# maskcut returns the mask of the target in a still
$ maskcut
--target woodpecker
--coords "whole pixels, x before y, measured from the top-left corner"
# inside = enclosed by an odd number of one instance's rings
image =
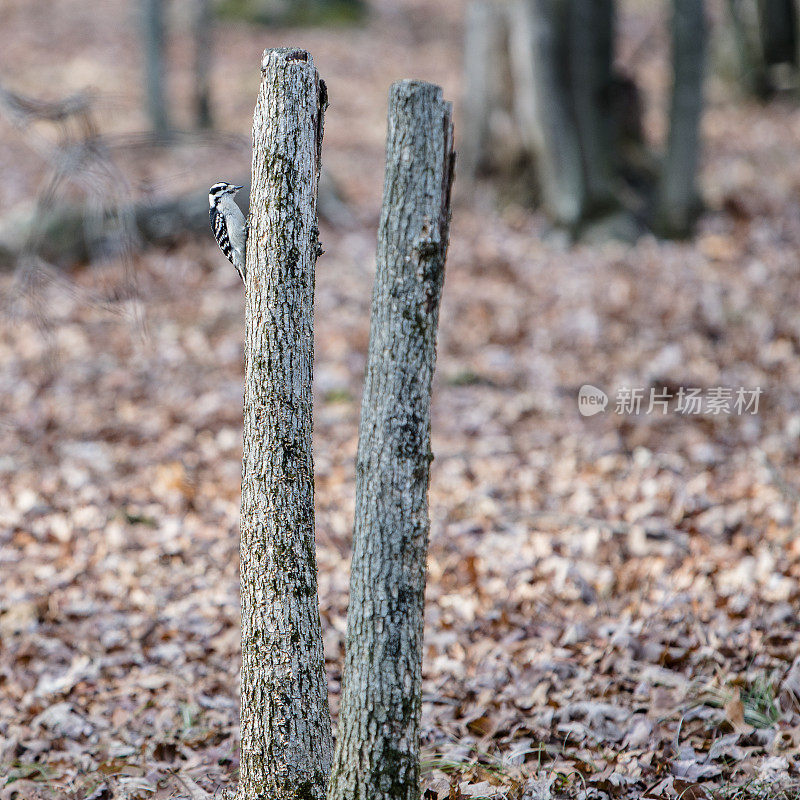
[[[211,227],[217,242],[222,252],[234,266],[244,284],[246,275],[245,266],[245,248],[248,231],[248,224],[242,212],[234,199],[235,195],[243,187],[225,182],[217,182],[209,190],[209,212]]]

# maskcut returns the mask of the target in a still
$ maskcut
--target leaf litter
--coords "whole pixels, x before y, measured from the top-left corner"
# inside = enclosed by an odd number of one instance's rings
[[[714,81],[705,120],[704,188],[709,206],[695,242],[567,248],[538,215],[513,206],[493,211],[489,186],[474,199],[457,192],[440,337],[433,424],[432,525],[426,610],[423,716],[423,790],[427,799],[793,798],[800,795],[800,585],[799,284],[797,280],[800,111],[780,103],[762,107],[736,100]],[[236,783],[238,764],[238,497],[240,480],[243,301],[238,282],[209,239],[136,255],[137,287],[147,322],[84,298],[122,284],[125,270],[115,262],[91,264],[62,280],[45,280],[0,328],[0,474],[0,798],[149,798],[221,796]],[[351,230],[322,225],[326,253],[317,266],[315,447],[320,593],[332,711],[337,710],[343,655],[360,388],[366,351],[376,212],[380,196],[386,87],[401,74],[423,74],[460,96],[459,1],[428,8],[408,2],[416,23],[404,25],[382,10],[360,31],[303,31],[335,99],[326,124],[326,163],[358,220]],[[758,416],[620,415],[612,411],[586,419],[577,414],[577,389],[586,382],[612,393],[620,387],[741,386],[764,390]],[[121,92],[114,124],[136,126],[138,100],[121,89],[138,83],[135,49],[112,12],[92,17],[108,92]],[[665,98],[664,36],[634,66],[648,98],[647,125],[658,134],[658,98]],[[27,4],[13,0],[5,55],[33,85],[48,76],[23,47]],[[283,36],[230,25],[221,30],[230,69],[251,75],[246,57]],[[209,146],[201,165],[190,151],[171,155],[211,181],[230,171],[231,151]],[[29,181],[37,165],[16,143],[0,150],[6,181]],[[53,32],[81,24],[79,4],[65,0],[53,9]],[[622,15],[622,36],[634,36],[656,13],[634,4]],[[242,106],[230,112],[248,131],[252,89],[243,77]],[[167,158],[146,165],[156,185],[173,179]],[[14,292],[14,276],[2,275],[2,294]],[[78,63],[65,81],[85,78]],[[46,336],[36,309],[47,308]]]

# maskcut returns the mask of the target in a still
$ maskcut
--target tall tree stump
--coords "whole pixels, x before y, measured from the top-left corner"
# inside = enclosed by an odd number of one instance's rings
[[[241,523],[242,667],[240,800],[322,800],[331,763],[332,742],[318,602],[315,550],[312,439],[312,383],[314,272],[318,254],[317,197],[326,92],[309,54],[303,50],[277,49],[264,52],[262,78],[254,116],[250,224],[246,258],[246,368]]]
[[[391,86],[385,180],[377,252],[377,270],[373,293],[370,338],[358,444],[356,502],[346,656],[335,761],[328,798],[335,800],[419,800],[419,733],[424,592],[429,525],[427,496],[430,464],[430,400],[440,299],[448,241],[453,163],[451,105],[443,100],[440,87],[405,80]]]

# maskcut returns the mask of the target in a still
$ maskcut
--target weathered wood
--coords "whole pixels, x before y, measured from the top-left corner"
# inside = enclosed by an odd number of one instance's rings
[[[373,292],[370,339],[359,434],[355,516],[346,655],[336,752],[329,794],[330,800],[419,800],[419,729],[424,594],[429,526],[427,494],[430,462],[430,398],[438,320],[448,238],[453,167],[451,105],[443,100],[440,87],[424,83],[405,81],[394,84],[390,93],[385,182],[377,252],[377,270]]]
[[[699,207],[699,197],[696,183],[700,144],[700,126],[703,104],[703,86],[707,29],[703,0],[673,0],[672,37],[673,61],[673,81],[668,142],[658,188],[655,223],[654,227],[660,235],[679,237],[688,235],[691,231],[696,213]]]
[[[322,800],[330,768],[332,747],[317,590],[314,526],[314,495],[312,441],[312,382],[314,274],[318,255],[317,196],[326,92],[308,52],[296,49],[277,49],[264,52],[261,84],[254,115],[250,231],[247,248],[244,438],[241,517],[242,670],[240,800]]]

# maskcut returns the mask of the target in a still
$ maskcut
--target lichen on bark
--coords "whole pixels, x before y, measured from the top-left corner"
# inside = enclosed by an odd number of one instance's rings
[[[312,384],[314,273],[318,250],[317,197],[325,92],[310,55],[305,50],[286,48],[265,51],[261,67],[262,79],[254,115],[252,181],[247,255],[244,426],[241,520],[242,667],[240,800],[322,800],[330,769],[332,745],[317,590],[315,551],[312,437]]]
[[[377,269],[373,293],[370,339],[358,445],[356,502],[346,656],[336,752],[329,791],[329,800],[419,800],[419,722],[421,702],[422,624],[429,524],[427,495],[430,463],[430,400],[439,310],[449,232],[451,186],[453,167],[451,105],[443,100],[440,87],[406,80],[391,87],[383,204],[378,238]]]

